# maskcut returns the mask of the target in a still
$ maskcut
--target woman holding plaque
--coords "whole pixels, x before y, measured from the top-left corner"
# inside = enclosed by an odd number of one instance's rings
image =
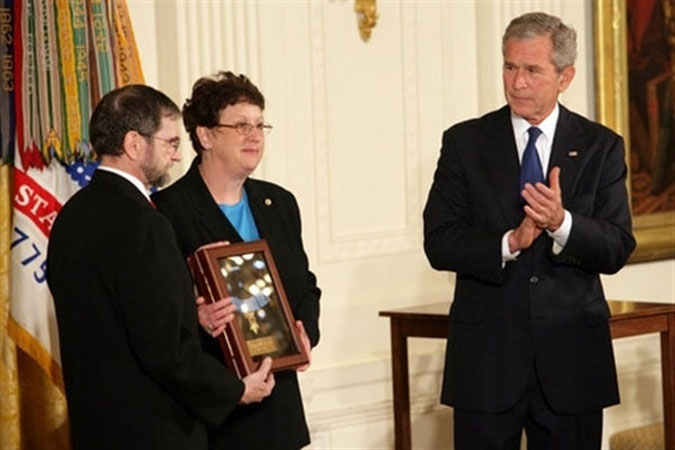
[[[219,241],[239,242],[265,239],[270,248],[296,322],[297,331],[308,352],[319,340],[318,320],[320,291],[316,283],[316,278],[309,268],[301,237],[301,224],[298,206],[292,194],[278,185],[249,177],[259,164],[263,154],[266,134],[273,128],[263,119],[264,96],[245,75],[236,75],[231,72],[221,72],[213,77],[200,78],[193,86],[192,94],[183,107],[183,121],[197,155],[187,173],[172,186],[155,194],[153,199],[159,209],[173,224],[181,250],[186,257],[203,245]],[[220,428],[210,434],[210,449],[298,449],[309,444],[310,440],[295,370],[275,372],[276,385],[271,395],[258,405],[239,405]],[[204,330],[205,348],[223,362],[223,355],[215,337],[224,330],[227,307],[223,301],[199,307],[200,322]]]

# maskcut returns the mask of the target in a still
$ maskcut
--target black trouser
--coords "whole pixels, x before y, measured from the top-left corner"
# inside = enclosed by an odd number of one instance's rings
[[[527,389],[522,398],[508,411],[497,413],[476,412],[454,409],[454,434],[455,450],[486,450],[491,449],[516,450],[520,448],[522,429],[526,432],[528,450],[599,450],[601,446],[603,410],[580,414],[558,414],[550,408],[544,396],[537,375],[533,374]]]

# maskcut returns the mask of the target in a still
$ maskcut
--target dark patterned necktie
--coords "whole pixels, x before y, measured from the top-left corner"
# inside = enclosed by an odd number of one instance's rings
[[[526,182],[533,185],[538,182],[544,183],[543,171],[537,150],[535,146],[536,141],[543,131],[536,127],[530,127],[528,130],[529,138],[523,156],[521,165],[520,186],[522,190]]]

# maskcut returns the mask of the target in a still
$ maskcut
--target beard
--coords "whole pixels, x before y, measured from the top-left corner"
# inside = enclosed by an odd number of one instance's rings
[[[171,179],[171,177],[168,171],[168,167],[162,171],[155,168],[143,168],[144,176],[148,180],[149,184],[155,187],[160,188],[168,184]]]
[[[166,173],[153,180],[151,180],[151,184],[155,187],[160,188],[166,186],[171,180],[171,176],[167,173]]]
[[[146,157],[140,168],[145,178],[150,185],[159,188],[165,186],[172,179],[169,173],[169,169],[173,163],[169,162],[163,165],[159,157],[158,158],[154,149],[153,148],[150,152],[146,153]]]

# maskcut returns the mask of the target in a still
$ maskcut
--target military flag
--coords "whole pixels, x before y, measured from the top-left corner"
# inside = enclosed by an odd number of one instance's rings
[[[115,87],[144,81],[125,0],[0,0],[0,57],[3,86],[1,93],[0,138],[3,165],[0,172],[0,270],[0,396],[0,449],[70,449],[68,424],[54,305],[46,284],[46,252],[51,227],[63,203],[78,189],[87,184],[98,163],[88,141],[88,122],[91,111],[100,97]]]

